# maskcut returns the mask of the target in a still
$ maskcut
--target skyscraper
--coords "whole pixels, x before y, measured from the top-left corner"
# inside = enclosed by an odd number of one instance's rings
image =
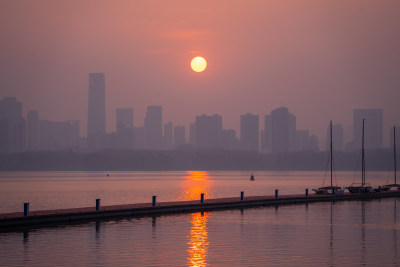
[[[353,127],[354,133],[353,137],[354,143],[354,149],[361,149],[362,131],[362,120],[365,119],[365,149],[381,149],[383,146],[383,109],[355,109],[353,112]]]
[[[89,73],[89,83],[88,106],[87,134],[88,144],[89,148],[94,149],[101,148],[101,140],[105,132],[105,78],[104,73]]]
[[[148,106],[147,109],[146,116],[144,122],[145,145],[146,149],[161,149],[162,147],[162,107],[160,106]]]
[[[221,148],[222,121],[222,117],[216,114],[210,116],[204,115],[196,116],[196,144],[197,148],[204,149],[212,149]]]
[[[79,144],[79,121],[66,121],[62,122],[45,120],[39,120],[39,125],[38,138],[40,150],[44,150],[48,151],[53,150],[64,150],[77,149]]]
[[[180,145],[185,144],[185,126],[183,125],[178,125],[174,127],[174,146],[176,147]]]
[[[295,149],[296,129],[296,118],[293,114],[289,113],[288,109],[286,107],[282,107],[276,109],[271,112],[271,127],[272,133],[271,131],[272,145],[272,153],[276,153],[292,151]]]
[[[38,136],[39,118],[38,113],[36,110],[32,110],[28,112],[27,117],[27,148],[30,150],[38,150],[39,148]]]
[[[116,110],[116,127],[118,133],[118,129],[123,128],[133,128],[133,108],[119,108],[117,109]]]
[[[248,113],[245,115],[241,115],[240,118],[240,137],[241,149],[245,150],[258,151],[259,145],[259,116]]]
[[[120,109],[116,109],[116,139],[115,144],[118,149],[133,149],[134,145],[134,140],[133,117],[133,109],[131,108],[118,108]]]
[[[190,123],[189,128],[189,143],[193,145],[194,147],[196,144],[196,122],[192,122],[194,123]]]
[[[272,128],[271,115],[265,115],[264,120],[264,127],[263,136],[261,137],[263,142],[262,145],[262,151],[267,153],[271,153],[272,151]]]
[[[173,123],[171,122],[167,122],[169,123],[164,124],[164,148],[167,149],[172,149],[173,147]]]
[[[22,103],[17,101],[16,97],[4,97],[3,100],[0,100],[0,152],[21,152],[25,150],[26,146],[26,121],[22,115]]]

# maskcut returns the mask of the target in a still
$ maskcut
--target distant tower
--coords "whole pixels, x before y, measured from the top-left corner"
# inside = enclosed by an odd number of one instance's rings
[[[36,110],[32,110],[28,112],[27,117],[27,144],[28,150],[37,150],[39,149],[38,136],[38,132],[39,118],[38,113]]]
[[[185,126],[183,125],[178,125],[174,127],[174,146],[176,147],[180,145],[185,144],[186,139],[185,132]]]
[[[117,148],[122,149],[130,149],[134,148],[134,140],[133,117],[133,109],[131,108],[118,108],[120,109],[116,109],[116,142]]]
[[[355,109],[353,112],[353,129],[354,133],[353,137],[354,143],[354,149],[361,149],[362,129],[362,120],[365,119],[365,149],[381,149],[383,146],[383,109]]]
[[[189,128],[189,143],[194,146],[196,145],[196,123],[194,122],[192,123],[190,123]]]
[[[289,113],[288,109],[286,107],[282,107],[276,109],[271,112],[271,126],[272,130],[271,134],[272,144],[272,153],[277,153],[293,151],[295,149],[296,131],[296,118],[293,114]]]
[[[212,149],[221,148],[222,121],[222,117],[216,114],[209,116],[203,114],[203,115],[196,117],[196,147],[202,149]]]
[[[248,113],[245,115],[241,115],[240,118],[240,137],[241,149],[246,150],[254,151],[258,151],[259,145],[259,116]]]
[[[100,148],[102,136],[105,134],[105,78],[104,73],[89,73],[89,84],[88,107],[87,134],[88,142],[89,147],[93,149]]]
[[[122,128],[133,128],[133,109],[131,108],[120,108],[116,109],[116,129],[117,131]]]
[[[148,149],[161,149],[162,145],[162,107],[160,106],[148,106],[144,123],[145,143],[145,147]]]
[[[171,122],[167,122],[169,123],[164,124],[164,148],[168,149],[172,149],[173,147],[173,123]]]
[[[17,101],[16,97],[4,97],[3,100],[0,100],[0,152],[21,152],[25,150],[26,146],[26,120],[22,116],[22,103]]]

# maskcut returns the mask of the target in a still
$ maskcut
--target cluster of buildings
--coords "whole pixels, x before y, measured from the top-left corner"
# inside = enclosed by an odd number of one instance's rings
[[[150,149],[155,150],[191,147],[198,149],[214,149],[259,151],[265,153],[279,153],[297,151],[319,151],[319,139],[307,130],[297,130],[296,123],[296,116],[290,113],[286,107],[277,108],[264,117],[264,127],[260,128],[260,120],[258,115],[248,113],[240,116],[240,133],[238,138],[235,129],[223,129],[222,116],[216,114],[196,116],[195,121],[189,125],[188,132],[184,125],[175,125],[171,122],[163,123],[162,106],[148,106],[143,127],[134,127],[133,108],[117,108],[116,113],[116,131],[112,133],[106,133],[105,84],[105,77],[103,73],[90,73],[89,78],[89,88],[87,130],[87,138],[82,138],[79,134],[79,120],[61,122],[45,120],[40,120],[38,112],[33,110],[28,111],[26,121],[22,113],[22,103],[13,97],[4,97],[0,102],[0,152],[7,153],[30,151],[50,151],[59,150],[92,151],[108,149]],[[353,141],[345,143],[343,126],[339,124],[333,125],[334,149],[339,151],[360,149],[361,144],[362,118],[367,120],[365,137],[367,149],[383,149],[383,113],[381,109],[358,109],[353,112]],[[331,138],[327,129],[327,141]],[[186,138],[187,131],[189,136]]]

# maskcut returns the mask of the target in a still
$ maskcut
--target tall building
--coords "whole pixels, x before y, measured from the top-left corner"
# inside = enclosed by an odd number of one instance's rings
[[[194,123],[190,123],[189,128],[189,143],[194,146],[196,145],[196,122],[192,122]]]
[[[174,146],[177,147],[177,146],[185,144],[186,140],[185,131],[185,126],[183,125],[178,125],[174,127]]]
[[[271,115],[265,115],[264,120],[264,129],[262,132],[262,145],[261,149],[263,152],[270,153],[272,152],[272,130]]]
[[[216,114],[210,116],[204,115],[196,116],[196,147],[202,149],[212,149],[221,148],[221,144],[222,122],[222,117]]]
[[[97,149],[101,148],[102,139],[105,133],[105,94],[105,78],[104,73],[89,73],[89,83],[88,106],[87,134],[88,145],[90,149]]]
[[[342,124],[333,124],[332,127],[332,140],[333,150],[336,151],[343,151],[344,149],[344,133]],[[329,151],[330,147],[330,138],[331,140],[330,133],[330,126],[328,126],[327,131],[326,146],[326,150]]]
[[[38,136],[39,118],[38,112],[35,110],[30,110],[27,115],[27,146],[28,150],[38,150],[39,148]]]
[[[133,118],[133,109],[131,108],[118,108],[120,109],[116,109],[116,140],[115,142],[116,148],[121,149],[133,149],[134,145],[134,141]]]
[[[16,97],[4,97],[3,100],[0,100],[0,152],[11,152],[9,153],[18,152],[23,152],[26,148],[26,121],[22,115],[22,103],[17,101]]]
[[[245,115],[241,115],[240,118],[240,137],[241,149],[246,150],[254,151],[258,151],[259,145],[259,116],[248,113]]]
[[[365,128],[364,135],[365,141],[364,145],[365,149],[379,149],[383,148],[383,109],[355,109],[353,112],[353,144],[355,149],[361,149],[362,139],[362,122],[365,118]]]
[[[133,108],[120,108],[116,109],[116,128],[118,133],[118,129],[123,128],[133,128],[134,123],[133,122]]]
[[[144,127],[134,127],[133,132],[134,130],[134,149],[140,149],[138,150],[145,149],[145,132]]]
[[[61,122],[45,120],[39,120],[39,132],[38,138],[39,142],[40,150],[44,150],[48,151],[55,150],[66,150],[77,149],[79,144],[79,121],[67,121]]]
[[[148,106],[147,109],[145,120],[144,119],[145,147],[148,149],[161,149],[162,147],[162,107],[160,106]]]
[[[173,147],[173,123],[171,122],[167,122],[169,123],[164,124],[164,148],[167,149],[172,149]]]
[[[282,107],[276,109],[271,112],[271,138],[272,142],[271,147],[272,153],[276,153],[287,152],[295,150],[296,132],[296,118],[293,114],[289,113],[288,109],[286,107]]]
[[[310,134],[308,130],[296,130],[296,136],[295,151],[319,151],[319,143],[318,138],[314,135],[310,135]]]
[[[232,129],[222,129],[221,134],[221,148],[228,150],[236,150],[240,149],[240,142],[236,136],[236,131]]]

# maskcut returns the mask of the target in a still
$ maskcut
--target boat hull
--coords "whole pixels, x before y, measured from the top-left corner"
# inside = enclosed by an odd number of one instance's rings
[[[350,193],[361,194],[370,193],[374,192],[374,191],[371,186],[351,186],[347,188]]]

